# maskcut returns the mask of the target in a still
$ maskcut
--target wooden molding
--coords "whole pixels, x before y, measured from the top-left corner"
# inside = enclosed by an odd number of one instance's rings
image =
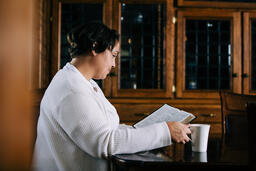
[[[251,73],[252,65],[251,67],[252,61],[251,62],[252,54],[252,47],[251,40],[252,42],[251,36],[252,38],[251,27],[251,19],[255,19],[256,21],[256,12],[252,12],[246,11],[248,12],[244,12],[243,19],[243,72],[241,73],[249,75],[247,76],[249,77],[242,78],[243,84],[243,93],[246,94],[256,95],[256,91],[252,91],[251,88],[251,83],[252,77]]]
[[[207,0],[209,1],[201,0],[195,1],[177,0],[178,2],[177,1],[178,6],[185,7],[204,7],[221,8],[243,8],[247,9],[247,8],[251,9],[255,9],[256,7],[256,3],[252,3],[240,2],[227,2],[213,1]]]
[[[61,19],[60,21],[61,13],[61,3],[57,0],[53,0],[53,8],[51,20],[52,22],[52,32],[51,39],[52,39],[51,43],[52,47],[51,52],[51,63],[50,61],[51,71],[50,75],[51,79],[52,79],[59,69],[60,67],[60,33],[61,35],[60,29],[60,25]]]

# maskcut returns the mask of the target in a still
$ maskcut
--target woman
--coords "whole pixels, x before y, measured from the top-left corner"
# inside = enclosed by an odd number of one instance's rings
[[[37,137],[34,155],[34,165],[35,170],[68,170],[87,170],[91,171],[108,169],[107,157],[113,154],[124,153],[130,153],[157,148],[171,144],[171,139],[175,141],[184,143],[190,140],[187,135],[190,133],[189,126],[176,122],[166,122],[154,124],[146,127],[136,129],[130,126],[119,124],[119,118],[116,110],[105,97],[102,91],[93,79],[105,79],[112,67],[115,67],[115,60],[119,53],[119,35],[113,30],[100,23],[91,22],[85,25],[80,26],[74,29],[68,34],[67,38],[70,45],[70,53],[73,60],[57,73],[51,82],[45,93],[41,102],[40,111],[40,115],[38,123]]]

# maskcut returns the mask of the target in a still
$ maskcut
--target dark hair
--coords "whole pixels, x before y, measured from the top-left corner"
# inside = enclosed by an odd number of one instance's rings
[[[110,29],[105,25],[103,23],[97,22],[93,21],[95,22],[89,22],[85,24],[83,24],[73,28],[67,35],[67,40],[70,44],[69,53],[72,59],[73,58],[77,57],[80,55],[91,52],[94,49],[96,53],[100,53],[103,52],[107,49],[113,50],[112,49],[114,48],[115,44],[119,39],[119,34],[114,30]]]

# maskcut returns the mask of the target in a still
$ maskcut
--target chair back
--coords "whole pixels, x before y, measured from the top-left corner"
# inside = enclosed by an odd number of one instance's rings
[[[224,135],[226,143],[232,145],[237,145],[242,146],[240,145],[248,146],[248,121],[247,112],[246,108],[247,102],[251,101],[256,102],[256,96],[250,95],[245,95],[233,93],[231,92],[221,91],[220,94],[221,103],[222,121],[222,132]]]
[[[247,103],[248,121],[248,125],[249,131],[248,129],[249,135],[249,164],[250,170],[256,170],[256,156],[255,158],[256,151],[256,143],[254,142],[256,138],[255,128],[256,118],[256,102],[249,102]]]

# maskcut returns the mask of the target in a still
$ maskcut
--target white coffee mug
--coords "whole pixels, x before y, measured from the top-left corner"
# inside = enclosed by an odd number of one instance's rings
[[[192,153],[192,161],[199,162],[207,162],[207,152],[196,152]]]
[[[192,151],[197,152],[206,152],[207,150],[208,142],[208,138],[210,127],[210,125],[208,124],[190,124],[191,134],[192,147]]]

